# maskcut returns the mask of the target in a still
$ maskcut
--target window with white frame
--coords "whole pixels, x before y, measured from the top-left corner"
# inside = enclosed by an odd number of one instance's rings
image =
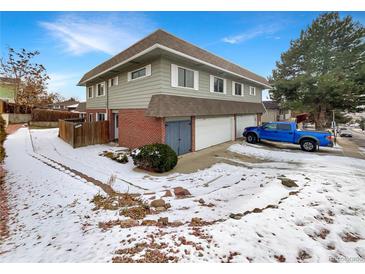
[[[221,93],[225,94],[226,92],[226,79],[217,77],[211,75],[210,78],[210,91],[212,92]]]
[[[92,122],[93,120],[93,113],[89,113],[89,122]]]
[[[105,113],[97,113],[96,117],[96,121],[105,121]]]
[[[243,96],[244,94],[244,88],[243,84],[232,81],[232,94],[238,96]]]
[[[251,86],[250,87],[250,95],[256,95],[256,88]]]
[[[171,83],[172,87],[176,87],[193,89],[197,90],[199,89],[198,84],[199,86],[199,72],[191,69],[173,64],[171,64]]]
[[[91,86],[89,87],[88,88],[88,98],[92,98],[93,96],[93,87]]]
[[[130,81],[146,77],[151,75],[151,64],[150,64],[143,67],[130,72],[128,72],[128,81]]]
[[[98,83],[96,87],[97,89],[97,96],[104,96],[105,94],[105,84],[103,83],[99,83],[99,85]]]
[[[118,77],[114,77],[114,78],[109,79],[108,84],[109,87],[117,86],[118,84]]]

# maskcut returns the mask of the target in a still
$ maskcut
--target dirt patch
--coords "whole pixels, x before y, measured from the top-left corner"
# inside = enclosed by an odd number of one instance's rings
[[[363,239],[360,235],[354,232],[344,232],[344,233],[340,235],[341,239],[345,242],[356,242]]]
[[[299,262],[304,262],[309,259],[313,257],[305,250],[299,250],[297,258],[298,263]]]
[[[5,171],[3,167],[4,166],[0,166],[0,217],[0,242],[9,236],[8,226],[9,216],[8,197],[8,193],[5,184],[5,179],[4,181],[5,175]]]
[[[155,239],[164,235],[163,231],[158,231],[158,232],[146,235],[146,241],[144,242],[134,244],[134,246],[127,248],[120,249],[115,252],[116,256],[112,258],[112,263],[163,263],[178,262],[178,257],[174,255],[170,255],[178,252],[169,247],[168,244],[163,242],[157,243]]]

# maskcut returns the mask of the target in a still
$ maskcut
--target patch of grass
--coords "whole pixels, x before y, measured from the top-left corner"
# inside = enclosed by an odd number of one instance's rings
[[[129,218],[137,220],[145,218],[145,216],[151,213],[149,206],[147,204],[143,204],[135,207],[126,208],[120,211],[120,215],[122,215],[126,217],[131,217]]]
[[[106,157],[112,160],[116,161],[120,163],[127,163],[129,162],[127,153],[123,152],[117,152],[105,151],[100,155]]]
[[[91,201],[91,202],[95,204],[95,210],[101,209],[112,210],[117,210],[123,207],[127,207],[134,206],[142,204],[142,201],[138,198],[130,194],[119,194],[107,196],[104,196],[100,194],[95,195]]]

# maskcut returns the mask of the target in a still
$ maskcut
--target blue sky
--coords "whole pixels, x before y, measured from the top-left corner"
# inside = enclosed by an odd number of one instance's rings
[[[18,49],[38,50],[42,53],[35,61],[44,64],[51,78],[49,85],[49,90],[58,92],[66,97],[74,96],[84,101],[85,97],[84,88],[75,86],[85,72],[114,55],[155,30],[161,28],[177,36],[246,68],[265,77],[269,76],[282,52],[288,49],[290,40],[298,37],[301,30],[307,27],[321,12],[0,12],[0,35],[1,57],[6,55],[8,46]],[[341,16],[350,15],[356,20],[365,23],[365,12],[340,12]]]

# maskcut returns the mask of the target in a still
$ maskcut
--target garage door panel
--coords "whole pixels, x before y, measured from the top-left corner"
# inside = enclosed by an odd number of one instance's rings
[[[218,144],[229,141],[234,139],[234,121],[233,116],[225,116],[223,117],[212,117],[206,118],[200,117],[196,118],[195,125],[196,128],[195,133],[195,138],[196,150],[198,150],[212,146]]]
[[[237,115],[236,118],[236,138],[238,138],[242,137],[242,134],[244,130],[244,128],[252,126],[257,126],[257,115],[255,114],[251,114],[249,115]]]

